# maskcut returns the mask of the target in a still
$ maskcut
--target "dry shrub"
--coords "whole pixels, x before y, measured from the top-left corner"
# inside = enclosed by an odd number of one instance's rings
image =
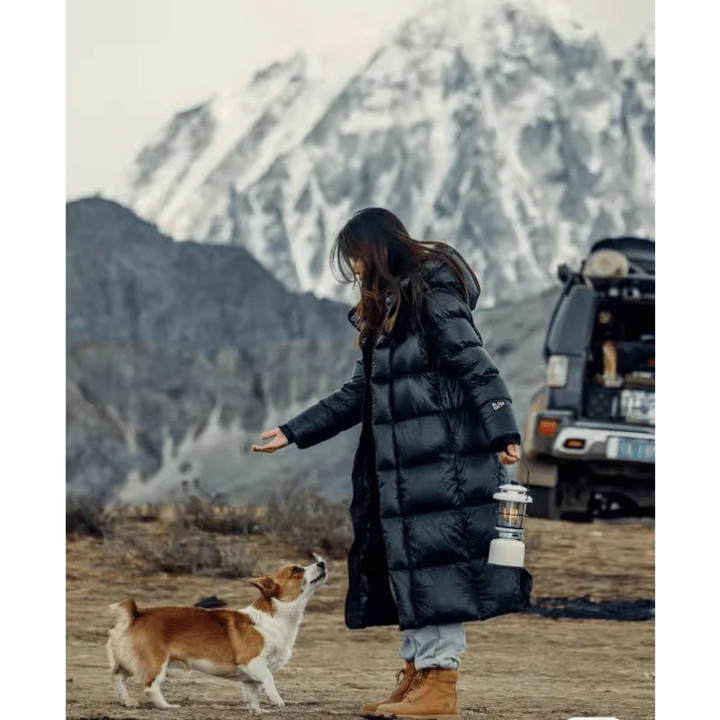
[[[309,488],[303,487],[298,484],[290,484],[283,488],[280,495],[273,489],[264,519],[266,531],[295,546],[299,552],[310,553],[317,552],[327,558],[336,559],[346,558],[353,540],[353,533],[350,515],[346,503],[328,501]]]
[[[211,502],[197,497],[192,497],[185,504],[185,512],[195,527],[201,531],[226,535],[243,535],[262,534],[264,530],[263,524],[259,517],[256,509],[231,504]]]
[[[106,538],[111,534],[114,524],[112,519],[101,506],[82,499],[68,499],[66,503],[66,537],[72,539],[82,536],[100,538]]]
[[[180,520],[172,524],[166,537],[152,539],[140,537],[128,540],[128,554],[135,560],[139,560],[144,571],[149,573],[188,574],[235,579],[252,576],[257,559],[255,553],[245,545],[210,533],[197,532],[187,520]]]

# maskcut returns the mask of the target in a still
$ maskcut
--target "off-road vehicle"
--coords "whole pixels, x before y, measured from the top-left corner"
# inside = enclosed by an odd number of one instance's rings
[[[523,456],[529,467],[530,513],[541,517],[589,519],[595,515],[630,514],[654,514],[655,422],[655,253],[653,240],[632,237],[607,238],[595,243],[578,271],[561,264],[557,273],[564,286],[551,316],[543,351],[547,372],[545,385],[533,395],[523,438]]]

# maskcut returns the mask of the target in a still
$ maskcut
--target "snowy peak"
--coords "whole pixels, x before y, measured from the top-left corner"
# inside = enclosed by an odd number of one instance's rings
[[[642,56],[654,63],[655,53],[655,27],[653,25],[644,33],[634,46],[630,53],[631,55],[638,56]]]
[[[353,211],[369,205],[382,205],[397,213],[416,237],[446,240],[462,251],[482,278],[485,304],[526,297],[552,284],[557,263],[578,260],[593,239],[611,233],[654,234],[654,45],[649,34],[621,60],[610,59],[598,37],[570,20],[565,2],[447,0],[427,3],[425,11],[408,20],[354,72],[312,64],[298,56],[260,70],[243,92],[222,93],[205,104],[176,116],[139,157],[122,199],[172,237],[243,245],[277,278],[291,288],[351,301],[348,288],[339,287],[327,263],[330,243]]]
[[[250,84],[250,88],[267,88],[278,82],[284,83],[288,78],[295,78],[305,76],[306,60],[302,54],[297,54],[284,61],[277,61],[266,67],[258,70],[253,74]]]
[[[183,238],[188,237],[190,229],[174,221],[177,216],[185,214],[196,193],[201,192],[203,183],[215,174],[237,174],[242,172],[259,153],[261,142],[278,123],[283,112],[302,91],[305,80],[303,58],[295,57],[285,62],[278,62],[255,74],[248,88],[242,91],[220,93],[196,108],[177,114],[155,139],[144,148],[139,155],[127,189],[119,194],[119,199],[130,205],[141,215],[155,219],[159,225],[173,227],[173,235]]]

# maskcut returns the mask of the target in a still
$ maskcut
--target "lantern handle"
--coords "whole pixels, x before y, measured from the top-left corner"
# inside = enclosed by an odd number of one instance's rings
[[[520,457],[519,462],[519,463],[525,466],[526,474],[526,485],[529,485],[530,477],[530,473],[529,464],[526,462],[521,458]]]

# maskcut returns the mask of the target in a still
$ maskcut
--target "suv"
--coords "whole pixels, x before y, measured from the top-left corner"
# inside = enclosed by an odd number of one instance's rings
[[[523,442],[523,456],[529,467],[528,486],[533,499],[529,513],[542,517],[590,520],[595,514],[606,516],[619,513],[654,514],[655,424],[655,241],[633,237],[607,238],[595,243],[578,272],[563,264],[557,268],[563,289],[551,316],[543,351],[547,372],[545,385],[532,396]]]

